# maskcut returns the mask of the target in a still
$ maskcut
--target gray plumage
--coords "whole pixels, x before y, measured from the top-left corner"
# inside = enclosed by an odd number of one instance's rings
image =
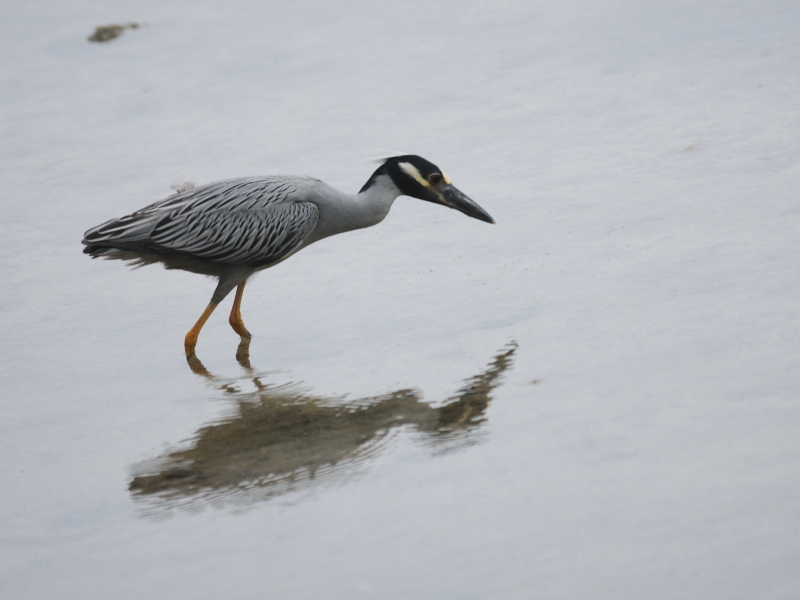
[[[128,260],[141,264],[161,263],[165,266],[218,277],[219,282],[211,300],[211,310],[237,285],[241,286],[255,272],[277,264],[307,245],[329,236],[377,224],[385,218],[396,198],[403,194],[450,207],[487,222],[494,222],[485,211],[454,187],[438,167],[414,154],[385,160],[356,195],[346,194],[314,178],[291,176],[254,177],[226,180],[182,191],[121,218],[111,220],[87,231],[83,238],[84,252],[92,256]],[[240,324],[239,333],[246,333],[238,308],[241,290],[234,308]],[[196,326],[195,338],[207,315]]]
[[[243,178],[217,182],[182,192],[148,206],[127,216],[109,221],[86,232],[84,239],[88,252],[102,248],[131,250],[136,252],[199,258],[214,262],[261,267],[275,263],[297,246],[315,227],[319,213],[316,205],[309,201],[311,184],[320,182],[309,179],[281,177]]]
[[[176,268],[219,277],[221,282],[213,301],[219,302],[237,284],[243,275],[277,264],[307,244],[318,223],[321,205],[346,205],[351,198],[318,180],[308,177],[275,176],[232,179],[208,184],[176,194],[123,217],[109,221],[86,232],[84,238],[85,252],[94,256],[132,260],[142,264],[161,262],[168,268]],[[349,219],[352,225],[358,225],[355,220]],[[324,230],[336,224],[331,222]]]

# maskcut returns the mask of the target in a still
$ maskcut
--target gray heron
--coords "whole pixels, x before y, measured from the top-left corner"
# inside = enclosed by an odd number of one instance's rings
[[[375,225],[385,218],[396,198],[405,195],[448,207],[485,222],[495,223],[490,215],[453,185],[445,173],[434,164],[417,155],[402,155],[384,160],[356,195],[344,193],[314,178],[299,176],[273,176],[230,179],[184,190],[126,216],[111,220],[86,231],[83,241],[85,253],[93,257],[116,258],[143,264],[160,263],[168,269],[179,269],[219,278],[209,304],[185,338],[186,356],[193,356],[200,331],[218,304],[236,287],[236,294],[229,321],[233,329],[244,341],[251,338],[241,316],[241,302],[246,282],[255,272],[276,265],[306,246],[329,236]]]

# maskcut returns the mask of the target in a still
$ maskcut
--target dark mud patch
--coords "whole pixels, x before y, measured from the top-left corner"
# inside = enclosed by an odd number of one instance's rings
[[[86,39],[91,42],[107,42],[117,38],[127,29],[137,29],[141,27],[141,24],[137,23],[129,23],[124,25],[114,24],[111,25],[97,26],[93,34]]]

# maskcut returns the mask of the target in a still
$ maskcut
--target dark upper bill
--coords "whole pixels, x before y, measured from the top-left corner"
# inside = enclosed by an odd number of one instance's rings
[[[494,224],[495,222],[493,218],[475,202],[459,190],[453,186],[451,184],[440,191],[449,206],[469,216],[485,222]]]

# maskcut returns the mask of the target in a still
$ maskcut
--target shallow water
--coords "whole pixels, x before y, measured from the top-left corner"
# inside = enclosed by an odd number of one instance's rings
[[[800,457],[800,271],[798,65],[797,8],[789,3],[557,3],[245,4],[165,2],[53,2],[3,7],[0,22],[0,167],[1,383],[0,598],[121,598],[793,598],[798,596]],[[494,227],[427,203],[401,198],[381,225],[319,242],[249,281],[242,314],[254,337],[246,359],[221,307],[203,330],[197,350],[202,363],[186,364],[181,341],[210,298],[214,283],[197,275],[86,258],[78,242],[85,229],[169,195],[171,184],[280,173],[311,174],[344,190],[357,191],[375,167],[368,160],[405,151],[431,159],[499,222]],[[141,23],[107,43],[86,41],[98,25]]]
[[[485,371],[468,379],[455,396],[436,406],[423,401],[421,394],[413,389],[402,389],[369,398],[333,398],[317,397],[302,391],[297,384],[270,385],[269,374],[253,373],[247,359],[241,360],[256,391],[242,391],[240,380],[220,380],[209,373],[195,355],[190,360],[190,366],[200,375],[210,379],[236,411],[198,429],[189,447],[173,451],[136,465],[129,487],[134,500],[144,504],[143,514],[153,515],[170,514],[177,509],[191,512],[204,505],[244,507],[348,478],[361,470],[388,446],[397,428],[412,433],[436,455],[454,451],[479,443],[493,391],[502,374],[510,367],[515,344],[499,353]]]

